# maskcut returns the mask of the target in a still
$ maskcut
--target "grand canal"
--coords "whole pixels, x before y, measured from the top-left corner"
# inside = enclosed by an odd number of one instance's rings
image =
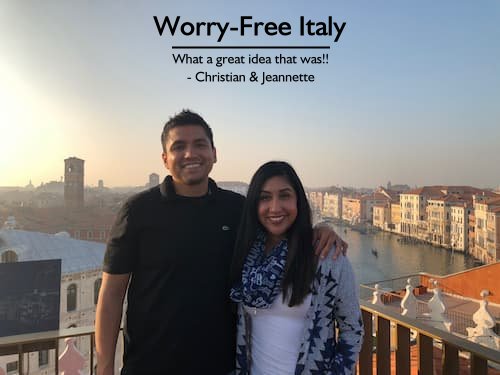
[[[420,272],[425,272],[438,275],[443,275],[458,272],[473,267],[473,259],[457,251],[453,253],[449,250],[424,244],[409,244],[398,242],[400,236],[380,231],[373,234],[363,234],[347,227],[331,224],[337,233],[349,244],[348,255],[354,269],[358,283],[368,283],[395,278]],[[378,255],[376,256],[372,253],[372,249],[376,249]]]

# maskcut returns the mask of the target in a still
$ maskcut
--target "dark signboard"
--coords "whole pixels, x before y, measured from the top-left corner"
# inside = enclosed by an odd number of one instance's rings
[[[61,260],[50,260],[4,263],[0,263],[0,337],[28,333],[38,332],[59,329],[60,295],[61,271]]]

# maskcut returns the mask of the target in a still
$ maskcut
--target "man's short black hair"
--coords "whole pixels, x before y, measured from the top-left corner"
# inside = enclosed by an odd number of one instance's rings
[[[212,148],[214,148],[213,134],[212,130],[206,121],[198,114],[188,109],[184,109],[179,113],[169,119],[164,126],[161,136],[161,141],[164,153],[166,150],[166,141],[170,130],[176,127],[181,126],[194,125],[201,126],[205,132],[210,141]]]

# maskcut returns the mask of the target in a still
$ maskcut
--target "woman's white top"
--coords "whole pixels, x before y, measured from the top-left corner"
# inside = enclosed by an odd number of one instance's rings
[[[301,342],[303,337],[306,315],[311,303],[311,293],[306,297],[301,305],[297,306],[289,307],[287,303],[283,303],[283,296],[281,292],[275,299],[270,308],[264,309],[245,307],[245,309],[250,315],[252,320],[251,341],[252,362],[251,363],[251,375],[287,375],[294,374]]]

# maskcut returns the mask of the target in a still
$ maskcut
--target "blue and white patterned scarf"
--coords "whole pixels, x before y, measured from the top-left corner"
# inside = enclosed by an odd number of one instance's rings
[[[235,302],[242,302],[246,307],[263,308],[269,308],[281,290],[280,286],[285,267],[288,249],[288,244],[285,238],[276,246],[272,250],[268,256],[265,251],[266,234],[260,231],[245,260],[242,271],[242,280],[230,290],[230,298]]]

